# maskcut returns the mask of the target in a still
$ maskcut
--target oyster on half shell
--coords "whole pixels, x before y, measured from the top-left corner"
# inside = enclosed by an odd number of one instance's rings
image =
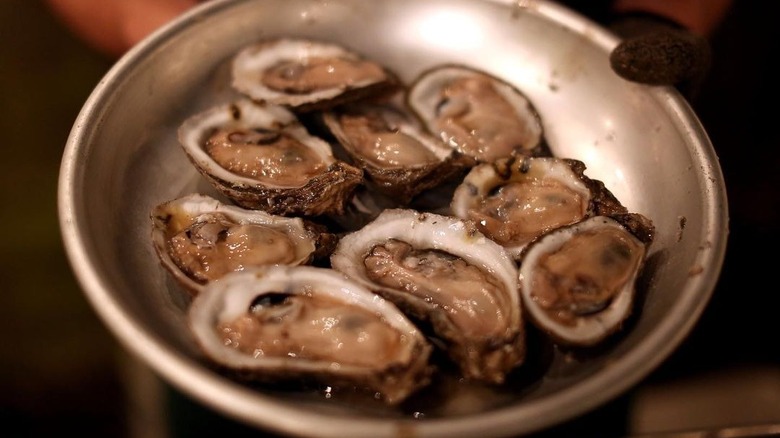
[[[509,372],[523,361],[525,352],[524,329],[517,283],[517,267],[504,248],[487,238],[467,222],[451,217],[405,209],[388,209],[361,229],[343,236],[331,256],[331,266],[393,302],[415,320],[428,322],[433,331],[432,335],[446,344],[446,350],[466,378],[498,384],[502,383]]]
[[[196,295],[209,283],[219,279],[228,273],[256,266],[281,264],[286,265],[297,265],[309,263],[321,251],[329,252],[336,238],[301,219],[271,215],[259,210],[248,210],[223,203],[206,195],[192,194],[157,205],[150,214],[153,224],[152,239],[155,250],[162,264],[191,294]]]
[[[361,56],[342,46],[330,43],[303,39],[282,38],[263,41],[247,46],[236,54],[232,63],[232,87],[255,101],[282,105],[299,112],[329,108],[339,104],[392,91],[399,86],[396,77],[383,66]]]
[[[273,214],[315,216],[331,213],[340,214],[358,185],[362,182],[362,171],[334,157],[329,143],[309,133],[293,113],[280,106],[258,105],[246,98],[204,111],[185,120],[178,129],[179,140],[190,160],[204,177],[225,196],[244,208],[260,209]]]
[[[516,260],[520,260],[522,252],[526,245],[538,236],[555,228],[575,223],[593,215],[609,215],[627,213],[626,209],[600,181],[591,179],[584,175],[585,164],[579,160],[551,157],[527,157],[521,156],[501,159],[493,163],[483,163],[472,168],[453,194],[451,209],[454,215],[464,219],[472,220],[480,231],[503,246]]]
[[[303,266],[270,266],[231,273],[209,285],[193,301],[188,313],[189,322],[196,341],[210,360],[241,378],[275,383],[282,379],[298,383],[302,380],[333,386],[349,385],[374,391],[388,404],[397,404],[428,383],[432,367],[428,362],[432,347],[421,333],[395,306],[332,269]]]
[[[338,107],[323,114],[323,122],[338,141],[354,164],[364,170],[367,180],[375,190],[396,200],[399,205],[406,205],[418,194],[462,174],[465,168],[454,159],[455,151],[426,131],[420,124],[416,117],[407,110],[401,101],[361,102]]]
[[[573,225],[558,228],[542,236],[527,247],[519,271],[520,289],[529,320],[559,343],[577,346],[590,346],[598,343],[619,329],[632,310],[637,278],[645,262],[648,248],[654,238],[654,228],[650,220],[639,214],[631,213],[614,217],[594,216]]]
[[[471,164],[494,161],[500,158],[518,154],[523,155],[550,155],[544,139],[541,118],[529,99],[515,87],[505,81],[473,68],[460,65],[441,65],[422,73],[409,88],[407,95],[407,104],[421,119],[429,131],[465,156]]]

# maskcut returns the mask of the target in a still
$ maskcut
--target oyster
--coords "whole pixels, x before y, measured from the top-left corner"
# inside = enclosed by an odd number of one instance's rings
[[[503,248],[483,235],[468,223],[451,217],[405,209],[388,209],[363,228],[343,236],[331,256],[331,266],[391,301],[416,320],[428,321],[433,331],[432,335],[445,343],[447,352],[467,378],[493,383],[502,383],[507,373],[522,362],[525,352],[524,330],[517,284],[516,265]]]
[[[328,108],[338,104],[395,90],[398,85],[396,77],[380,64],[364,58],[342,46],[325,42],[300,39],[283,38],[260,42],[246,47],[237,53],[232,62],[232,87],[254,100],[287,106],[298,111],[306,111]]]
[[[502,158],[494,163],[484,163],[472,168],[455,191],[451,204],[452,213],[460,218],[473,220],[480,231],[506,248],[515,259],[519,260],[525,246],[536,237],[557,227],[572,224],[595,214],[605,215],[626,213],[627,211],[600,181],[584,176],[585,164],[579,160],[549,157],[522,157]]]
[[[257,105],[246,98],[204,111],[185,120],[178,130],[179,140],[192,163],[221,193],[243,208],[261,209],[272,214],[315,216],[330,213],[340,214],[356,188],[362,181],[362,171],[334,158],[330,144],[316,136],[311,135],[292,113],[279,106]]]
[[[442,65],[429,70],[420,75],[409,90],[407,98],[409,107],[419,115],[428,130],[468,158],[470,163],[489,162],[515,154],[528,155],[550,155],[544,140],[541,119],[537,111],[528,98],[507,82],[470,67],[455,65]]]
[[[309,226],[302,219],[270,215],[262,211],[248,210],[225,204],[206,195],[191,194],[156,206],[151,213],[153,224],[152,239],[155,250],[163,266],[192,294],[197,295],[206,284],[222,277],[227,273],[252,267],[273,264],[297,265],[309,263],[321,249],[333,245],[327,235],[319,232],[314,225]]]
[[[193,301],[188,314],[191,329],[198,344],[212,361],[244,378],[275,382],[280,379],[298,382],[302,379],[332,385],[354,385],[376,391],[388,404],[397,404],[428,383],[432,368],[428,361],[432,347],[418,330],[395,306],[331,269],[306,266],[269,266],[232,273],[209,285]]]
[[[590,346],[598,343],[619,329],[631,312],[636,288],[636,280],[646,258],[647,250],[653,239],[654,229],[648,218],[631,213],[612,217],[594,216],[576,224],[558,228],[544,235],[527,247],[519,272],[519,280],[524,306],[531,321],[558,342],[578,346]]]
[[[406,110],[402,103],[390,101],[382,103],[370,103],[362,102],[339,107],[323,114],[323,122],[345,150],[354,164],[364,170],[367,179],[375,190],[394,199],[401,205],[407,205],[414,196],[455,177],[463,172],[463,168],[453,160],[454,151],[426,131],[415,117]]]

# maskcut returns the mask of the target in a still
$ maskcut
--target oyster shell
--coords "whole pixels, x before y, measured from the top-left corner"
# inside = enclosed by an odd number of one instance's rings
[[[246,47],[237,53],[232,62],[232,86],[238,91],[256,101],[282,105],[301,111],[329,108],[335,105],[394,90],[398,85],[396,77],[381,65],[365,58],[344,47],[331,43],[302,39],[283,38],[264,41]]]
[[[254,266],[273,264],[297,265],[309,263],[328,239],[301,219],[270,215],[262,211],[248,210],[223,203],[206,195],[191,194],[156,206],[151,213],[153,246],[163,266],[193,295],[198,294],[206,284],[219,279],[229,272],[238,271]]]
[[[324,140],[310,134],[293,113],[279,106],[257,105],[246,98],[215,107],[190,117],[181,124],[178,131],[179,140],[190,160],[204,177],[225,196],[244,208],[261,209],[272,214],[315,216],[330,213],[340,214],[356,188],[362,181],[362,171],[334,158],[330,145]]]
[[[525,350],[524,330],[517,284],[517,266],[503,248],[483,235],[467,222],[451,217],[405,209],[390,209],[383,212],[373,221],[361,229],[343,236],[331,256],[331,266],[396,304],[414,319],[428,321],[435,337],[445,342],[447,352],[466,378],[501,384],[509,372],[523,361]]]
[[[196,341],[208,358],[220,366],[246,379],[275,382],[280,379],[298,382],[302,379],[332,385],[354,385],[376,391],[388,404],[396,404],[429,382],[431,367],[428,362],[432,347],[418,330],[395,306],[331,269],[305,266],[269,266],[232,273],[209,285],[193,301],[188,314],[189,322]]]
[[[493,163],[484,163],[473,167],[456,190],[452,198],[451,209],[455,216],[474,221],[480,231],[506,248],[513,257],[519,261],[523,250],[528,243],[538,236],[557,227],[572,224],[595,214],[604,215],[620,214],[628,212],[600,181],[591,179],[584,175],[585,164],[579,160],[551,157],[525,157],[521,156],[501,159]]]
[[[524,306],[532,322],[559,343],[577,346],[590,346],[598,343],[619,329],[631,312],[636,289],[636,281],[646,258],[647,250],[653,239],[654,229],[649,219],[637,214],[625,214],[612,218],[605,216],[594,216],[576,224],[558,228],[542,236],[528,246],[519,270],[519,280]]]
[[[491,162],[514,154],[529,155],[551,155],[544,141],[541,119],[537,111],[528,98],[512,85],[487,73],[470,67],[458,65],[441,65],[422,73],[410,87],[407,98],[408,106],[418,114],[428,130],[467,157],[472,165],[481,162]]]
[[[372,102],[362,102],[339,107],[323,114],[323,122],[345,150],[354,164],[364,170],[367,179],[373,189],[397,201],[399,205],[406,205],[418,194],[462,174],[464,168],[453,159],[454,151],[435,137],[431,136],[419,123],[415,116],[408,112],[401,102],[389,101],[384,103]]]

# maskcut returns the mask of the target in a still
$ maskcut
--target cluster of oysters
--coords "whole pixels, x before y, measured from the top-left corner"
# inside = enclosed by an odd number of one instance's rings
[[[194,338],[208,359],[228,373],[260,381],[305,380],[367,388],[389,404],[397,404],[429,383],[437,368],[432,353],[438,349],[465,379],[499,385],[526,357],[526,322],[532,323],[557,343],[584,347],[597,344],[619,328],[631,310],[636,281],[655,231],[650,219],[627,210],[601,182],[585,176],[584,162],[554,156],[546,145],[540,116],[529,100],[511,84],[466,65],[441,65],[424,72],[410,84],[403,84],[387,68],[344,47],[320,41],[283,38],[259,42],[240,50],[232,60],[232,83],[237,99],[191,116],[179,126],[179,141],[191,162],[225,199],[194,193],[157,205],[152,212],[154,247],[163,265],[192,296],[188,316]]]

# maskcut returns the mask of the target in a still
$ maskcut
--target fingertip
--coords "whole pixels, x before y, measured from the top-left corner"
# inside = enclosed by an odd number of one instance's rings
[[[625,40],[616,47],[610,54],[610,66],[618,75],[630,81],[653,85],[675,85],[705,73],[709,63],[709,57],[708,44],[700,37],[684,32],[659,32]]]

